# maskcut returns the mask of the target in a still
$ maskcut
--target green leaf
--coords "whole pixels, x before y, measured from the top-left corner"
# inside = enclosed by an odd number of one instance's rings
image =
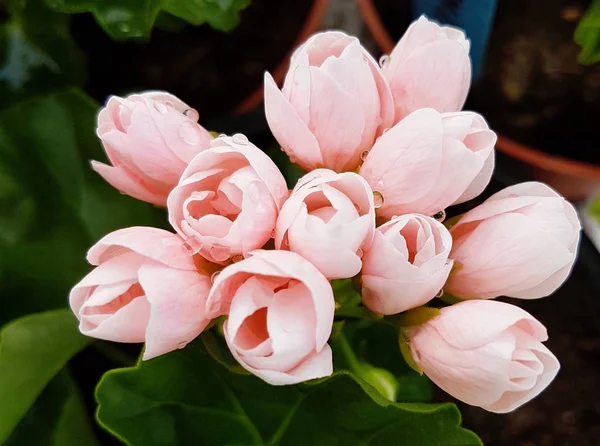
[[[80,335],[77,326],[77,322],[70,310],[60,310],[27,316],[12,322],[5,326],[0,333],[0,402],[0,443],[6,439],[48,383],[64,366],[71,357],[90,343],[91,339]]]
[[[164,213],[153,206],[122,195],[108,184],[89,167],[89,159],[105,160],[105,156],[94,131],[98,106],[86,96],[74,90],[34,98],[0,111],[0,203],[11,209],[11,214],[0,218],[0,295],[7,297],[0,300],[0,324],[29,312],[43,311],[66,306],[69,289],[90,269],[85,263],[85,253],[94,242],[107,233],[119,228],[138,225],[165,226]]]
[[[239,23],[239,12],[250,4],[250,0],[168,0],[164,10],[195,25],[207,23],[216,29],[224,31],[229,31],[236,27]]]
[[[578,57],[579,62],[585,65],[589,65],[600,61],[600,0],[595,0],[593,2],[579,23],[575,31],[574,38],[575,42],[583,48]]]
[[[587,209],[587,213],[596,220],[597,223],[600,224],[600,193],[599,195],[595,197],[593,201],[588,205]]]
[[[3,99],[0,107],[4,108],[24,98],[45,93],[69,86],[83,84],[84,78],[83,56],[69,33],[69,17],[53,12],[40,0],[28,0],[9,4],[11,15],[8,21],[0,26],[0,95]]]
[[[69,446],[81,444],[88,446],[96,446],[98,443],[77,386],[66,370],[64,369],[51,380],[5,443],[5,446],[40,445],[61,446]]]
[[[239,12],[248,5],[250,0],[46,0],[47,4],[55,10],[61,12],[72,13],[91,12],[105,31],[114,39],[141,38],[148,38],[160,11],[163,10],[194,25],[207,23],[217,30],[229,31],[239,24]]]
[[[313,444],[342,445],[379,445],[400,444],[404,446],[439,445],[481,445],[479,439],[471,432],[460,427],[460,414],[454,405],[397,404],[386,400],[372,387],[347,372],[338,372],[331,377],[295,386],[271,386],[253,376],[232,374],[215,362],[205,351],[201,341],[195,341],[184,349],[140,364],[136,367],[110,371],[104,375],[97,389],[96,396],[99,403],[97,420],[126,443],[137,445],[179,445],[192,444],[215,445],[229,444],[242,445],[304,445]]]

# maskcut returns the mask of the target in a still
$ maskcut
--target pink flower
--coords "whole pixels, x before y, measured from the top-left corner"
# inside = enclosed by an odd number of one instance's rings
[[[394,113],[391,93],[376,63],[356,38],[337,31],[330,31],[314,35],[295,51],[281,92],[270,75],[265,73],[265,112],[272,133],[293,162],[298,164],[307,171],[320,167],[325,167],[338,172],[355,170],[359,164],[361,153],[370,149],[376,137],[393,124]]]
[[[269,157],[248,141],[244,135],[237,134],[232,137],[221,137],[212,141],[211,148],[198,154],[184,172],[179,183],[168,197],[169,221],[178,233],[183,237],[193,250],[212,262],[224,263],[234,256],[245,255],[250,251],[262,247],[269,239],[274,229],[279,210],[289,193],[283,176]]]
[[[423,305],[437,295],[444,285],[452,266],[452,261],[448,259],[452,243],[451,235],[442,224],[432,218],[414,214],[407,214],[393,219],[376,230],[372,245],[365,253],[363,258],[362,279],[363,302],[372,311],[388,315],[395,314]]]
[[[422,16],[410,26],[392,52],[388,61],[383,64],[382,73],[389,83],[393,96],[396,113],[395,118],[396,123],[419,108],[433,108],[440,112],[455,112],[462,109],[469,90],[471,78],[471,66],[469,58],[469,42],[461,30],[439,25]]]
[[[227,343],[233,355],[244,368],[273,385],[293,384],[311,379],[327,376],[332,373],[332,353],[327,341],[331,333],[334,314],[334,301],[332,289],[328,281],[312,264],[295,253],[284,251],[267,251],[259,250],[251,253],[249,258],[226,267],[217,277],[207,301],[207,312],[213,317],[228,313],[228,318],[223,327]]]
[[[552,294],[567,278],[575,261],[580,235],[580,224],[574,207],[545,184],[530,182],[511,186],[495,194],[479,206],[466,213],[451,230],[454,241],[451,256],[457,267],[452,273],[445,288],[452,295],[465,299],[488,299],[503,295],[526,299],[540,298]]]
[[[471,112],[447,113],[442,114],[432,109],[421,109],[409,115],[378,139],[360,169],[360,174],[365,178],[382,202],[377,215],[386,218],[407,213],[418,213],[431,216],[443,210],[448,206],[474,198],[482,192],[490,180],[494,165],[494,145],[497,137],[489,128],[481,116]]]
[[[187,165],[195,155],[209,146],[212,136],[196,122],[198,118],[197,112],[172,95],[162,92],[148,92],[140,94],[134,94],[124,99],[116,96],[110,97],[105,108],[101,110],[98,116],[97,135],[101,140],[112,167],[92,160],[92,168],[114,187],[122,192],[140,200],[163,206],[169,193],[176,184]]]
[[[416,363],[433,382],[452,396],[471,405],[481,407],[491,412],[504,413],[512,411],[535,397],[544,390],[555,377],[560,367],[558,360],[541,342],[548,340],[546,328],[532,316],[520,308],[504,303],[493,301],[466,301],[441,309],[440,315],[419,326],[407,329],[411,354]]]
[[[80,322],[80,331],[87,336],[119,342],[146,342],[143,359],[149,359],[183,347],[201,333],[210,321],[205,315],[205,304],[211,284],[210,277],[199,273],[196,269],[193,258],[185,250],[181,239],[176,235],[160,229],[145,227],[134,227],[116,231],[107,235],[88,251],[88,261],[97,267],[72,289],[70,295],[71,308]]]
[[[372,191],[364,179],[355,173],[344,173],[338,174],[328,169],[317,169],[301,179],[288,200],[284,203],[277,222],[275,240],[276,249],[288,249],[301,255],[312,263],[329,279],[347,278],[358,274],[361,269],[361,258],[363,250],[370,245],[375,229],[375,215]]]

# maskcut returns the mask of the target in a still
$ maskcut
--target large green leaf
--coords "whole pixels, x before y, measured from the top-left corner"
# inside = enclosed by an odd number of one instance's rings
[[[64,307],[67,303],[68,290],[86,273],[85,253],[96,240],[110,231],[123,227],[137,225],[164,226],[164,214],[155,207],[119,194],[90,168],[89,159],[106,159],[94,133],[95,121],[98,106],[83,94],[74,90],[33,99],[0,111],[0,206],[11,211],[2,214],[0,222],[0,324],[26,313]]]
[[[24,0],[8,2],[9,19],[0,26],[0,96],[2,100],[0,107],[4,108],[26,97],[37,95],[73,85],[82,85],[84,78],[83,58],[69,31],[69,17],[52,11],[44,4],[43,0]]]
[[[582,49],[579,55],[579,62],[586,65],[592,64],[600,61],[600,0],[594,0],[592,4],[579,23],[576,29],[574,37],[576,43],[580,45]]]
[[[182,350],[142,363],[135,367],[110,371],[101,380],[96,394],[99,405],[97,416],[100,423],[124,441],[133,445],[221,445],[225,444],[246,445],[385,445],[422,446],[480,445],[478,438],[471,432],[460,427],[460,413],[452,404],[432,405],[390,402],[368,385],[347,372],[338,372],[332,377],[301,385],[277,387],[268,385],[254,376],[230,373],[207,354],[200,340]]]
[[[40,445],[59,446],[68,446],[79,445],[94,446],[98,444],[80,394],[75,383],[67,371],[63,370],[53,378],[43,391],[4,444],[6,446]]]
[[[110,36],[116,39],[139,38],[147,38],[160,11],[164,10],[195,25],[206,23],[210,24],[213,28],[226,31],[234,28],[239,22],[239,11],[249,4],[249,0],[46,0],[47,4],[56,11],[70,13],[91,12],[97,21]]]
[[[88,344],[92,340],[79,334],[76,320],[69,310],[58,310],[24,317],[6,325],[0,333],[0,402],[0,444],[6,439],[48,383],[64,366],[69,359]]]

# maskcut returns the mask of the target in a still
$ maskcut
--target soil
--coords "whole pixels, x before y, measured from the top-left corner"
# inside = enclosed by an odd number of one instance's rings
[[[520,142],[552,154],[600,165],[600,152],[597,148],[597,129],[600,112],[600,63],[588,67],[578,64],[577,58],[580,48],[572,39],[578,22],[592,1],[588,0],[499,0],[482,77],[474,83],[466,108],[481,112],[496,131]],[[409,2],[400,2],[393,0],[374,0],[383,22],[391,36],[396,40],[400,38],[410,20]],[[446,0],[448,8],[441,10],[437,21],[452,24],[452,9],[458,7],[462,0]]]
[[[75,15],[73,23],[73,34],[87,57],[89,77],[86,90],[101,103],[111,94],[125,94],[129,92],[152,89],[161,89],[171,92],[199,111],[201,120],[230,112],[243,100],[262,85],[264,70],[273,71],[290,51],[310,11],[313,0],[286,2],[278,0],[253,1],[242,13],[240,25],[231,33],[218,32],[207,25],[196,27],[189,25],[182,31],[173,33],[155,28],[149,42],[113,42],[88,14]]]
[[[487,446],[595,446],[599,444],[600,432],[600,302],[600,255],[585,235],[581,243],[579,257],[571,276],[565,284],[551,297],[535,300],[501,299],[523,308],[541,321],[548,329],[549,339],[546,345],[557,357],[562,365],[557,377],[540,396],[510,414],[494,414],[456,401],[463,415],[463,425],[476,432]],[[502,164],[504,160],[501,155],[496,178],[486,192],[486,196],[515,181],[513,177],[507,184]],[[442,401],[454,401],[440,390],[436,398]],[[466,205],[461,209],[449,212],[449,216],[465,211]]]

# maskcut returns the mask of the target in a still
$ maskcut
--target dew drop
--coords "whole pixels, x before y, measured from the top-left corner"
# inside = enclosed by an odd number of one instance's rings
[[[177,344],[177,348],[179,349],[183,349],[187,344],[187,342],[179,342],[181,343]]]
[[[131,28],[127,23],[123,22],[124,23],[120,23],[118,26],[119,31],[123,33],[129,33],[131,30]]]
[[[232,257],[232,262],[237,263],[243,260],[244,259],[243,255],[239,254]]]
[[[390,56],[388,55],[382,55],[379,60],[379,64],[381,68],[385,68],[389,65],[390,61]]]
[[[196,110],[192,108],[188,108],[182,113],[190,119],[195,122],[198,122],[199,118],[199,114]]]
[[[384,130],[383,128],[382,134],[383,134],[387,133],[390,129],[391,128],[385,128]]]
[[[214,283],[221,272],[222,271],[216,271],[212,273],[211,278],[211,283],[214,284]]]
[[[362,258],[364,254],[363,250],[360,248],[356,251],[356,255],[360,258]]]
[[[184,241],[183,245],[182,245],[184,250],[189,254],[194,255],[198,253],[202,250],[202,243],[201,243],[196,239],[192,237],[190,237]]]
[[[166,105],[162,102],[156,101],[154,103],[154,108],[159,112],[162,114],[166,114],[168,110]]]
[[[215,245],[211,246],[209,251],[210,255],[214,260],[218,262],[222,262],[226,260],[231,256],[231,252],[230,249],[226,246]]]
[[[196,145],[199,141],[199,136],[197,127],[195,123],[190,122],[186,122],[181,125],[178,132],[181,139],[184,143],[191,145]]]
[[[168,109],[174,109],[174,104],[170,101],[165,101],[165,104]]]
[[[276,236],[276,229],[273,229],[271,232],[270,237],[274,239]]]
[[[436,298],[441,298],[444,294],[444,290],[442,289],[436,294]]]
[[[237,133],[233,135],[232,140],[235,144],[246,145],[248,145],[249,141],[247,137],[244,135],[240,133]]]
[[[218,138],[223,138],[227,137],[227,135],[223,133],[222,133],[220,134],[219,134]]]
[[[365,161],[369,153],[370,152],[366,150],[364,151],[360,154],[361,161]]]
[[[443,222],[444,221],[446,217],[446,213],[445,210],[443,210],[433,215],[432,218],[433,218],[439,222]]]
[[[377,209],[381,208],[382,207],[384,202],[384,198],[382,194],[380,192],[376,191],[373,192],[374,204],[374,208]]]

